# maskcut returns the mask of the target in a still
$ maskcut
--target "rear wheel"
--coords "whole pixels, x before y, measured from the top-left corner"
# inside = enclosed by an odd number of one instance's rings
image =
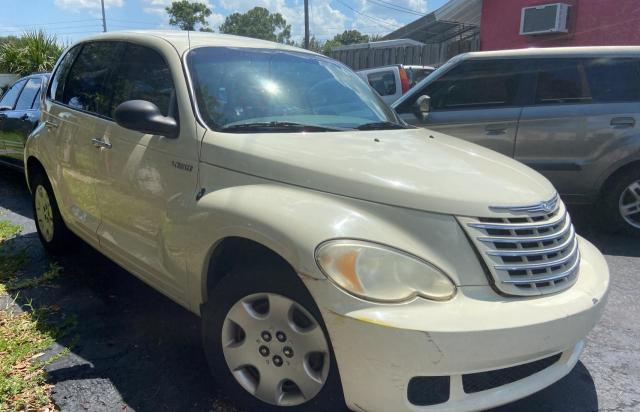
[[[640,171],[636,170],[632,170],[620,176],[607,188],[603,197],[603,207],[607,220],[607,227],[617,232],[620,232],[636,236],[640,236]]]
[[[41,242],[47,251],[54,254],[61,254],[69,252],[73,247],[76,239],[66,226],[61,215],[50,183],[46,176],[40,173],[35,175],[31,181],[33,213],[37,232]]]
[[[279,410],[330,411],[346,410],[339,380],[337,367],[328,336],[318,309],[310,295],[296,274],[289,268],[273,262],[262,262],[262,264],[238,268],[222,279],[210,293],[208,301],[203,307],[202,313],[204,349],[214,376],[226,393],[242,407],[248,410],[275,411]]]

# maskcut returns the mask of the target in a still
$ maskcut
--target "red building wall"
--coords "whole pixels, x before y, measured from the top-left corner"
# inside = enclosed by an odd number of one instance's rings
[[[550,47],[600,45],[640,45],[640,0],[483,0],[480,33],[480,44],[481,50],[495,50],[534,47]],[[556,3],[561,2],[570,5],[568,25],[569,32],[561,34],[549,34],[530,36],[519,35],[522,8],[535,5]]]

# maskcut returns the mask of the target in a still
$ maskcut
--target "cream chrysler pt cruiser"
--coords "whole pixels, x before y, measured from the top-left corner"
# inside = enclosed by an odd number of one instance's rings
[[[213,374],[227,394],[248,410],[296,410],[439,411],[478,410],[520,399],[559,380],[576,365],[585,337],[599,319],[607,297],[609,274],[604,258],[592,244],[576,235],[566,210],[551,184],[537,173],[511,159],[465,141],[404,124],[354,72],[326,57],[288,46],[240,37],[184,32],[120,32],[86,39],[71,47],[59,60],[44,96],[41,123],[27,141],[25,163],[40,239],[48,251],[59,253],[69,250],[77,236],[158,290],[201,317],[204,350]]]

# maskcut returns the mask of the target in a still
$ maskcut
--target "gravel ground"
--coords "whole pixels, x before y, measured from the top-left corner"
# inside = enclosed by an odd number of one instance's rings
[[[32,299],[35,305],[59,305],[62,316],[77,319],[76,334],[50,348],[46,356],[53,356],[65,346],[72,346],[71,353],[50,364],[47,369],[54,384],[53,400],[62,411],[234,411],[232,404],[224,399],[209,374],[201,347],[198,318],[162,296],[87,246],[83,246],[75,255],[57,261],[64,268],[63,275],[53,286],[42,286],[21,292],[17,304]],[[545,390],[515,403],[499,408],[494,411],[640,411],[640,291],[638,287],[640,275],[640,240],[606,235],[592,229],[594,217],[587,209],[572,211],[578,232],[598,246],[605,255],[611,270],[612,284],[609,302],[602,320],[588,337],[587,347],[578,364],[568,376]],[[46,268],[50,261],[39,243],[33,223],[29,196],[21,174],[0,168],[0,217],[23,225],[24,231],[12,242],[27,249],[31,259],[24,276],[32,276]],[[0,308],[8,304],[8,297],[0,298]]]

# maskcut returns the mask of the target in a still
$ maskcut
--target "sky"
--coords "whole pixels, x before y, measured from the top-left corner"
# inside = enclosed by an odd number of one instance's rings
[[[445,4],[449,0],[309,0],[311,34],[321,40],[325,40],[347,29],[356,29],[366,34],[386,34],[405,24],[417,19]],[[100,0],[0,0],[0,36],[18,35],[26,30],[43,29],[50,33],[56,34],[61,42],[68,43],[102,31]],[[172,0],[105,0],[108,31],[132,29],[170,29],[165,8]],[[215,32],[227,15],[237,12],[244,12],[255,6],[264,6],[272,12],[280,12],[292,27],[292,38],[299,41],[304,33],[303,0],[191,0],[206,3],[213,12],[208,21]]]

